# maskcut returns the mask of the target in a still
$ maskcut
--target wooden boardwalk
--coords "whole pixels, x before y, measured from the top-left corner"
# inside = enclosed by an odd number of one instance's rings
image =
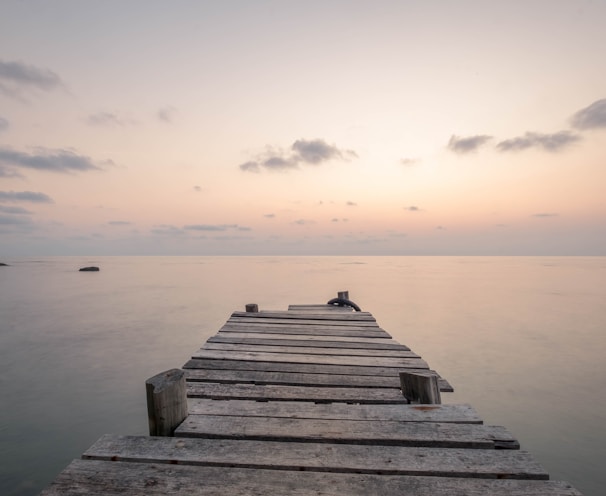
[[[579,492],[565,482],[550,480],[546,472],[504,427],[485,425],[470,405],[434,404],[409,404],[401,392],[399,372],[423,372],[437,376],[441,393],[452,391],[451,385],[429,368],[427,362],[380,328],[371,313],[328,305],[291,305],[287,311],[234,312],[224,326],[184,365],[188,410],[186,419],[176,427],[173,437],[104,435],[77,460],[73,461],[42,494],[46,496],[95,494],[114,495],[314,495],[501,496],[580,496]]]

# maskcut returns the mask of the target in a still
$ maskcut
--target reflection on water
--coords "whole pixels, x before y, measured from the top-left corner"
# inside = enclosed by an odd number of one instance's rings
[[[0,424],[2,447],[0,466],[0,495],[36,495],[56,474],[104,433],[147,434],[144,380],[161,371],[180,366],[223,324],[233,310],[243,310],[246,303],[257,303],[261,309],[286,309],[288,304],[325,302],[341,290],[349,290],[351,299],[374,314],[381,326],[420,355],[453,384],[457,392],[443,396],[446,402],[471,402],[487,423],[507,426],[556,479],[568,480],[587,496],[600,494],[606,481],[600,463],[606,436],[602,426],[606,402],[602,392],[606,383],[605,351],[606,305],[606,258],[573,257],[106,257],[95,258],[61,257],[7,261],[12,266],[0,268],[0,360],[2,364]],[[76,269],[89,264],[102,267],[99,273],[81,273]]]

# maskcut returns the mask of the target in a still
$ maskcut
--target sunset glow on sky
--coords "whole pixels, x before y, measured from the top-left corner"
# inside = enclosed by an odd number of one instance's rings
[[[59,255],[383,255],[606,255],[606,2],[581,0],[477,1],[178,1],[28,2],[9,0],[0,3],[0,257]]]

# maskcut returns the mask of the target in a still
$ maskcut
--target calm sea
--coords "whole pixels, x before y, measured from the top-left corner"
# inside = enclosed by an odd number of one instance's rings
[[[443,395],[446,402],[471,402],[488,424],[505,425],[550,473],[553,479],[567,480],[587,496],[604,495],[606,430],[606,257],[97,257],[57,257],[0,260],[11,265],[0,269],[0,495],[35,495],[103,433],[148,434],[144,380],[162,371],[180,366],[223,324],[233,310],[243,310],[246,303],[257,303],[261,309],[286,309],[289,303],[324,303],[341,290],[349,290],[351,299],[374,315],[382,327],[422,356],[457,389],[455,393]],[[99,265],[98,274],[77,271],[85,265]]]

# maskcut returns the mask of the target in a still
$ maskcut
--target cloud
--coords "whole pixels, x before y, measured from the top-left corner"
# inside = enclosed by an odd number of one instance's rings
[[[606,99],[601,99],[594,102],[589,106],[578,111],[571,118],[571,124],[575,129],[583,130],[601,128],[606,128]]]
[[[161,224],[154,227],[151,231],[152,234],[163,236],[180,236],[185,234],[183,230],[175,226],[171,225]]]
[[[221,232],[229,230],[247,231],[251,229],[250,228],[237,225],[238,224],[220,224],[214,225],[210,224],[197,224],[193,225],[186,225],[182,228],[186,230],[202,231]]]
[[[276,215],[272,213],[268,214],[264,214],[264,217],[270,219],[272,219],[276,217]]]
[[[403,207],[407,210],[412,212],[416,212],[420,211],[419,207],[415,206],[411,206],[407,207]]]
[[[520,151],[531,148],[541,148],[550,152],[557,152],[580,140],[581,137],[567,130],[563,130],[552,134],[544,134],[533,132],[527,132],[522,136],[502,141],[497,144],[497,149],[502,152],[515,151]]]
[[[7,206],[0,205],[0,212],[2,213],[14,215],[29,215],[34,213],[30,211],[21,207],[17,207]]]
[[[62,149],[50,150],[42,148],[36,148],[34,153],[26,153],[12,150],[8,148],[0,147],[0,164],[5,164],[19,167],[56,172],[87,171],[90,170],[102,170],[88,157],[83,155],[79,155],[70,150]]]
[[[0,225],[21,226],[29,226],[33,224],[32,220],[28,217],[16,216],[11,215],[7,216],[0,215]]]
[[[277,150],[272,147],[267,147],[265,152],[255,158],[238,166],[242,171],[259,173],[262,167],[269,170],[280,171],[285,171],[299,168],[300,164],[316,165],[333,160],[347,161],[354,158],[357,158],[357,154],[351,150],[343,150],[320,139],[308,140],[301,139],[294,142],[291,146],[289,150]]]
[[[543,218],[548,218],[557,217],[560,215],[557,213],[552,213],[547,212],[543,213],[537,213],[532,215],[532,217]]]
[[[0,117],[0,132],[2,132],[8,130],[9,126],[9,122],[7,119]]]
[[[253,172],[257,173],[260,172],[260,167],[258,162],[254,161],[249,161],[240,165],[239,168],[243,171],[249,172]]]
[[[358,206],[358,204],[352,201],[347,201],[346,204],[348,206]]]
[[[94,126],[120,126],[133,125],[137,122],[128,118],[123,118],[114,113],[104,112],[99,112],[94,114],[89,115],[87,119],[87,123]]]
[[[0,61],[0,93],[11,98],[21,101],[25,100],[23,95],[33,90],[48,91],[64,86],[58,75],[51,71],[46,69],[42,69],[16,61]]]
[[[447,146],[450,150],[456,153],[463,154],[473,152],[492,139],[492,136],[486,135],[478,135],[466,137],[459,137],[455,135],[452,135]]]
[[[405,158],[399,160],[400,164],[404,166],[412,166],[416,164],[420,161],[419,159]]]
[[[314,140],[296,140],[291,147],[300,161],[311,164],[318,164],[333,159],[339,159],[343,160],[347,157],[356,158],[357,154],[351,150],[341,151],[336,146],[327,144],[326,142],[320,139],[316,139]]]
[[[272,156],[263,161],[261,165],[271,170],[284,170],[288,169],[297,168],[297,162],[291,158],[286,158],[278,156]]]
[[[18,192],[11,191],[7,192],[3,191],[0,191],[0,202],[19,202],[42,203],[54,203],[52,199],[48,195],[38,192],[32,192],[28,191]]]
[[[293,224],[302,226],[306,225],[315,224],[315,221],[311,220],[303,219],[299,219],[292,222]]]
[[[23,178],[24,176],[14,169],[9,167],[4,167],[0,164],[0,178]]]
[[[119,221],[109,221],[108,224],[114,226],[127,226],[131,225],[131,222],[127,221],[121,221],[117,220]]]
[[[158,119],[166,123],[170,123],[173,121],[175,114],[176,116],[177,111],[174,107],[168,106],[162,108],[158,110],[157,115]]]
[[[201,192],[202,190],[202,188],[198,185],[196,185],[192,188],[197,192]]]

